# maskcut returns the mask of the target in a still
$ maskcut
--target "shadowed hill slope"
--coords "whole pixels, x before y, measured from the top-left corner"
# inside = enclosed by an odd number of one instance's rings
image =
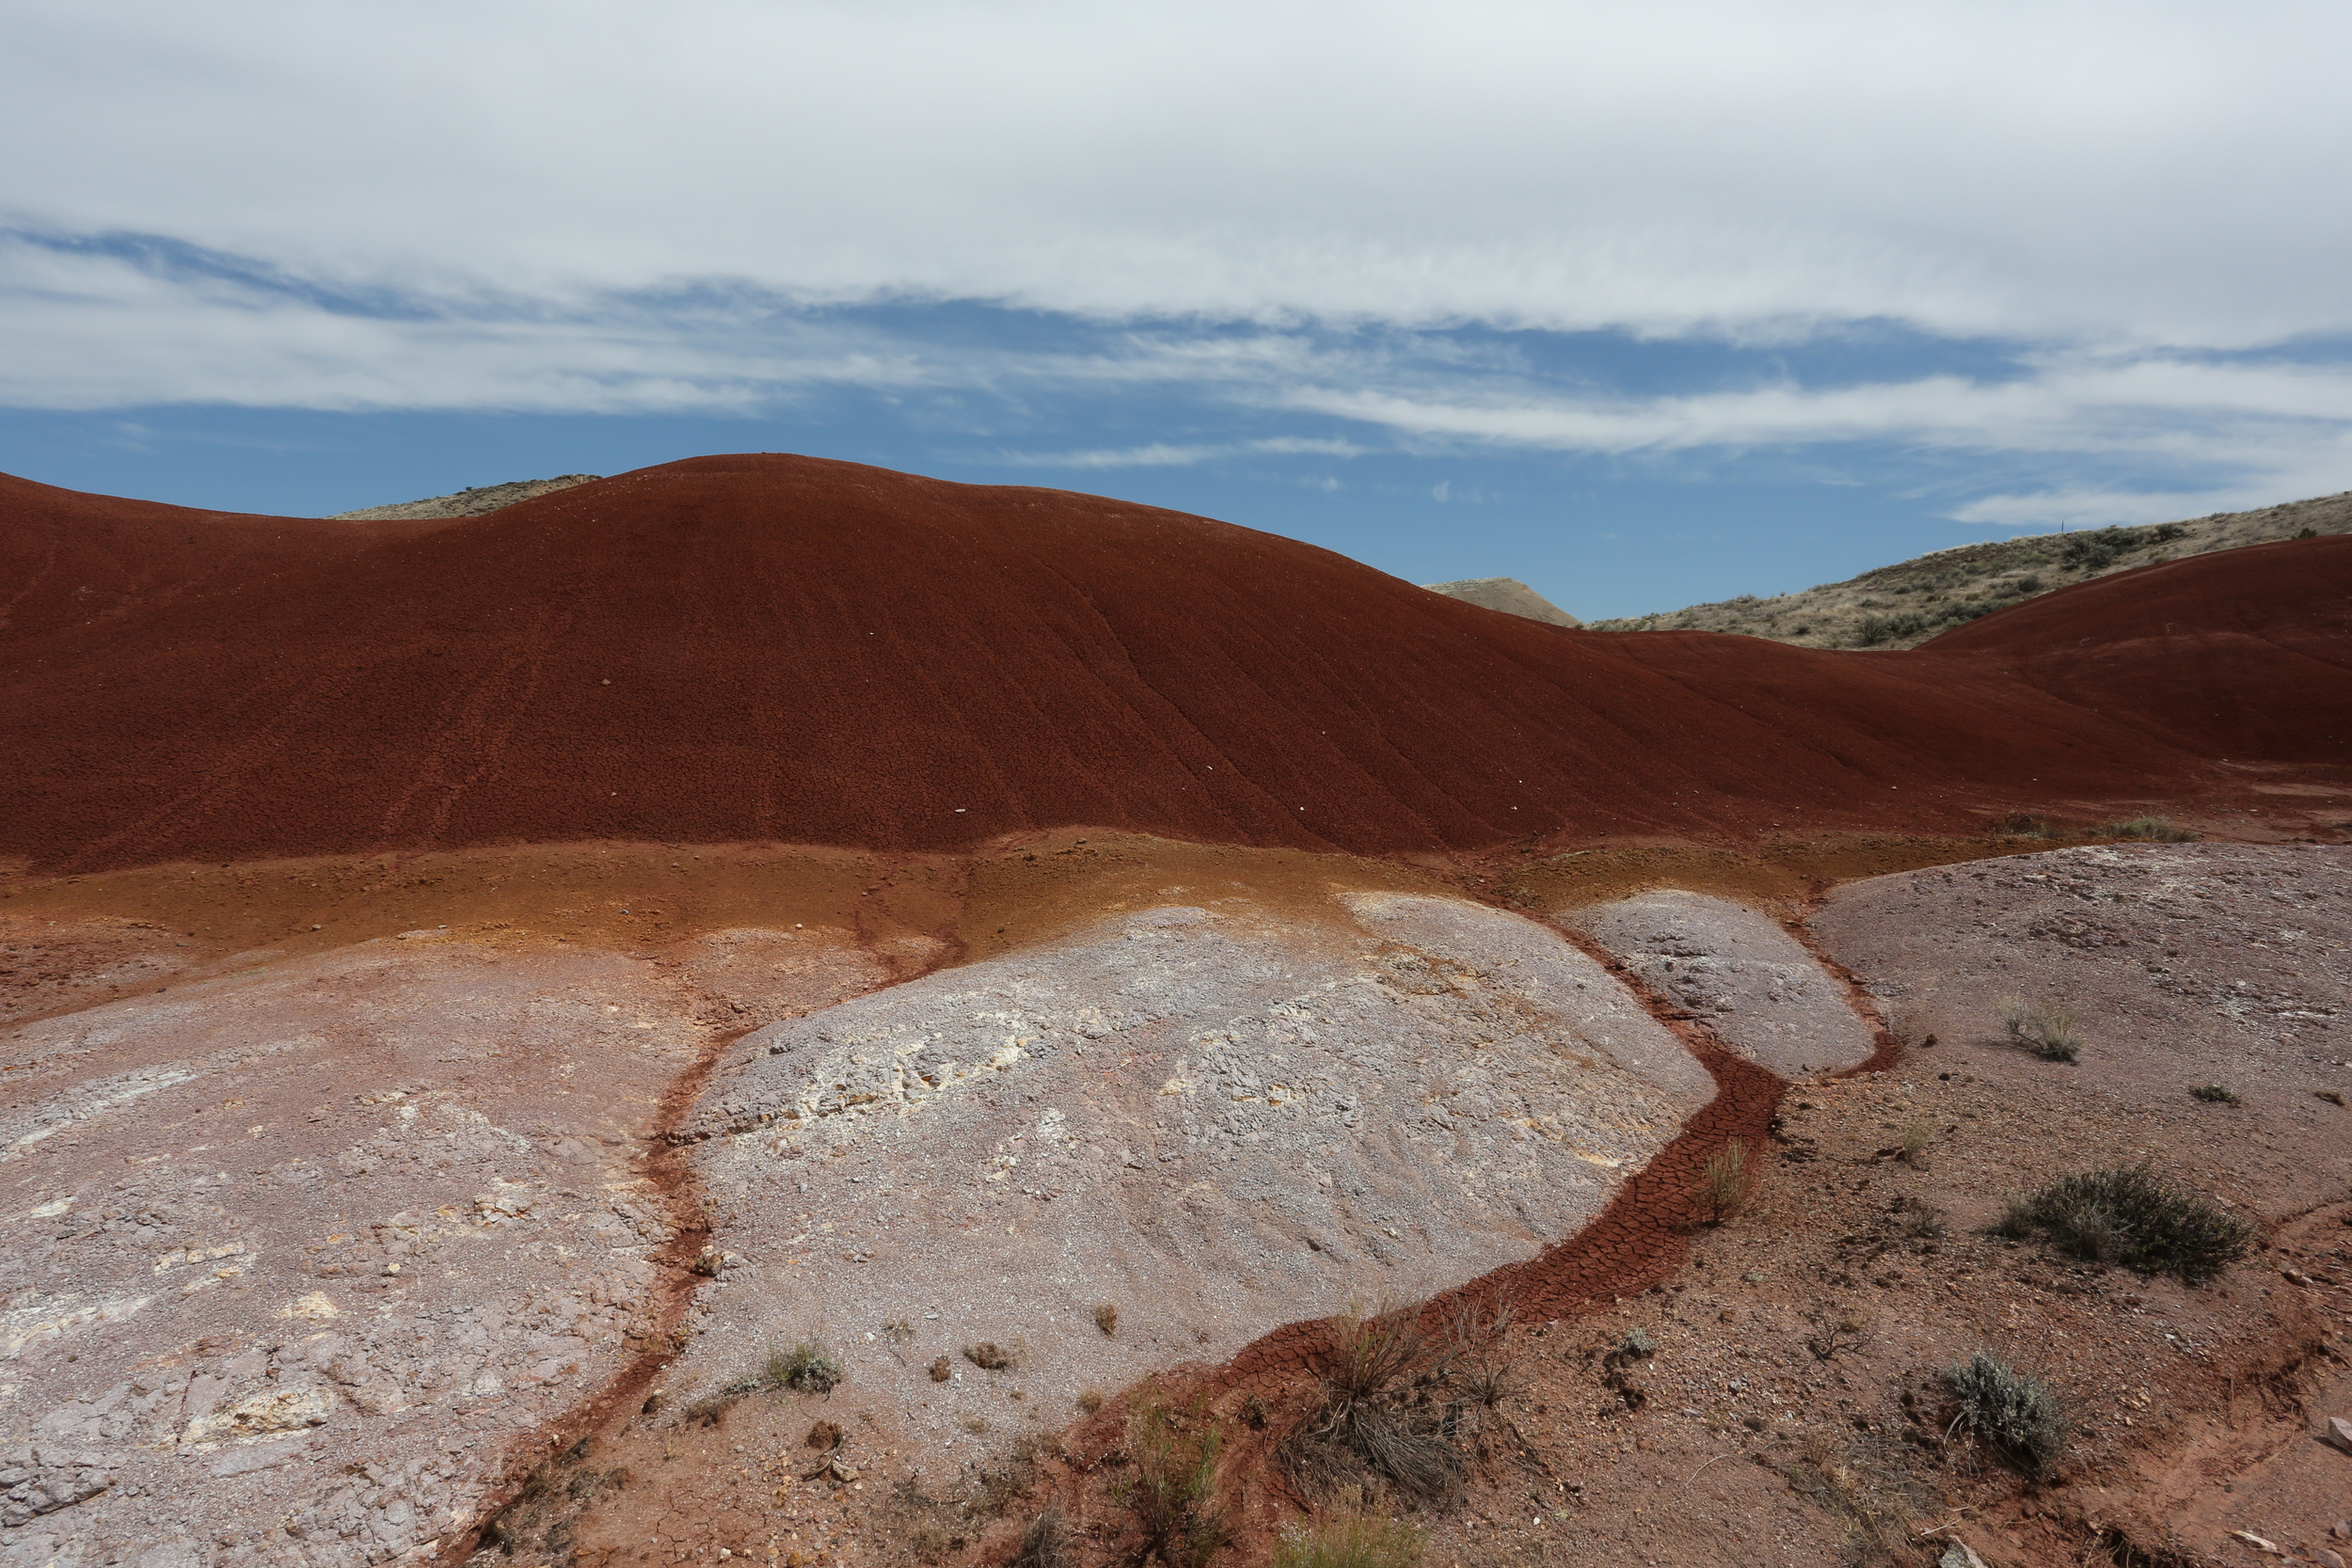
[[[1947,632],[1921,652],[2003,657],[2026,683],[2091,712],[2122,715],[2153,735],[2229,759],[2342,763],[2352,756],[2352,536],[2335,535],[2253,546],[2158,564],[2081,584]]]
[[[762,840],[946,851],[1047,826],[1097,825],[1206,841],[1391,853],[1476,849],[1600,833],[1742,837],[1786,828],[1972,828],[1983,810],[2058,801],[2187,800],[2231,785],[2212,758],[2308,757],[2297,739],[2181,722],[2167,699],[2089,709],[2065,696],[2062,649],[1842,655],[1702,634],[1597,635],[1488,614],[1304,544],[1205,519],[1062,491],[960,485],[807,457],[699,458],[573,487],[472,519],[401,525],[229,518],[76,497],[119,543],[231,538],[226,556],[177,543],[119,571],[146,583],[101,625],[46,616],[0,640],[0,851],[49,871],[152,863],[618,837],[677,841]],[[2326,607],[2352,587],[2352,553],[2311,547],[2277,566],[2278,622],[2315,615],[2312,646],[2344,646]],[[56,508],[27,517],[8,491],[3,533],[55,531]]]

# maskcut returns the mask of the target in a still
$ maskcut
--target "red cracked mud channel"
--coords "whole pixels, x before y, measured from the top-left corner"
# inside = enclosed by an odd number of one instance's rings
[[[1594,1315],[1672,1277],[1688,1255],[1693,1224],[1692,1193],[1708,1161],[1736,1141],[1756,1155],[1769,1147],[1772,1123],[1789,1083],[1726,1049],[1708,1027],[1571,927],[1552,927],[1598,961],[1708,1069],[1719,1091],[1648,1164],[1628,1180],[1594,1222],[1533,1259],[1500,1268],[1396,1312],[1410,1314],[1420,1334],[1440,1338],[1460,1316],[1493,1323],[1503,1308],[1523,1323]],[[1338,1319],[1293,1322],[1264,1335],[1219,1367],[1174,1369],[1140,1386],[1152,1402],[1172,1410],[1232,1412],[1236,1399],[1295,1415],[1337,1348]],[[1248,1529],[1269,1534],[1304,1504],[1291,1495],[1272,1452],[1294,1422],[1280,1418],[1258,1424],[1231,1423],[1219,1473],[1251,1475],[1269,1484],[1242,1499]],[[1064,1432],[1071,1462],[1059,1485],[1070,1497],[1085,1490],[1101,1461],[1124,1444],[1135,1388]],[[1824,958],[1824,969],[1841,984],[1848,1004],[1869,1030],[1876,1049],[1865,1062],[1831,1076],[1844,1078],[1893,1068],[1902,1048],[1850,970]],[[1800,920],[1783,923],[1818,958],[1820,951]],[[1017,1536],[997,1542],[992,1560],[1002,1560],[1017,1546]]]

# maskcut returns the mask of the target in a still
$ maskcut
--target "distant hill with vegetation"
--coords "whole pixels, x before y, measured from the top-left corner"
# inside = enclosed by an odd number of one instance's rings
[[[1851,579],[1767,598],[1752,594],[1651,615],[1586,623],[1588,629],[1604,631],[1699,630],[1747,635],[1821,648],[1905,648],[1919,644],[1954,626],[2058,588],[2163,561],[2288,538],[2352,532],[2352,491],[2252,511],[2214,515],[2194,520],[2038,535],[1958,546],[1874,570]]]

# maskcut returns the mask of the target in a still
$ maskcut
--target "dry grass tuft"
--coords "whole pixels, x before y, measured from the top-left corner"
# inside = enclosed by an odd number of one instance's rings
[[[1025,1529],[1019,1546],[1008,1561],[1007,1568],[1060,1568],[1066,1558],[1069,1533],[1062,1509],[1050,1504],[1035,1517]]]
[[[788,1389],[826,1395],[842,1381],[845,1372],[839,1361],[821,1340],[804,1339],[787,1347],[771,1348],[763,1370],[765,1386]]]
[[[2180,843],[2200,841],[2201,835],[2193,830],[2181,827],[2161,816],[2143,816],[2131,819],[2110,822],[2094,831],[2099,836],[2149,842]]]
[[[1718,1226],[1744,1212],[1751,1202],[1761,1174],[1749,1166],[1745,1141],[1734,1139],[1708,1158],[1694,1181],[1690,1195],[1694,1217],[1703,1225]]]
[[[1318,1523],[1295,1525],[1280,1532],[1273,1555],[1274,1568],[1416,1568],[1426,1547],[1422,1531],[1391,1516],[1345,1513]]]
[[[1779,1469],[1791,1490],[1844,1523],[1850,1534],[1852,1568],[1927,1568],[1938,1560],[1934,1545],[1924,1549],[1910,1534],[1909,1525],[1929,1505],[1929,1499],[1883,1444],[1866,1440],[1840,1451],[1817,1443]]]
[[[2012,1043],[2032,1051],[2044,1059],[2073,1064],[2080,1060],[2083,1043],[2077,1029],[2080,1011],[2045,1003],[2030,1005],[2011,1000],[2001,1005],[1998,1012],[2006,1036]]]
[[[1137,1564],[1157,1560],[1168,1568],[1202,1568],[1231,1538],[1224,1513],[1214,1506],[1216,1459],[1222,1445],[1222,1428],[1211,1421],[1187,1433],[1179,1431],[1179,1420],[1162,1407],[1145,1411],[1130,1427],[1129,1451],[1136,1473],[1114,1488],[1114,1496],[1134,1519],[1139,1537],[1133,1558]]]
[[[1423,1376],[1408,1383],[1406,1374],[1431,1352],[1410,1308],[1368,1319],[1354,1311],[1338,1323],[1323,1369],[1324,1398],[1317,1410],[1285,1438],[1277,1454],[1288,1476],[1311,1496],[1331,1497],[1353,1491],[1359,1497],[1390,1492],[1420,1506],[1450,1503],[1460,1491],[1467,1466],[1454,1442],[1463,1405],[1436,1399],[1431,1392],[1445,1372],[1443,1365],[1431,1366]]]
[[[1120,1319],[1120,1309],[1115,1304],[1104,1303],[1093,1307],[1093,1321],[1099,1331],[1105,1337],[1111,1337],[1115,1335]]]

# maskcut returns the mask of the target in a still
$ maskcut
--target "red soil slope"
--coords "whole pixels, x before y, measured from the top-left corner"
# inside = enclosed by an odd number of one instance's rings
[[[2334,535],[2249,546],[2155,565],[2087,582],[1949,631],[1926,646],[1938,652],[2002,656],[2030,685],[2091,711],[2118,716],[2176,744],[2231,759],[2342,763],[2352,758],[2352,536]]]
[[[2108,665],[2042,641],[1985,651],[1836,654],[1700,633],[1593,635],[1547,626],[1440,597],[1321,549],[1232,525],[1068,492],[961,485],[805,457],[733,455],[681,462],[570,489],[481,517],[358,536],[343,522],[233,518],[76,496],[119,583],[109,616],[30,615],[0,639],[0,851],[48,872],[136,863],[597,838],[791,842],[945,851],[1033,829],[1084,823],[1207,841],[1392,852],[1463,850],[1600,832],[1746,837],[1782,828],[1970,828],[1985,809],[2066,800],[2191,800],[2230,785],[2212,758],[2310,757],[2299,726],[2228,712],[2205,730],[2185,721],[2160,681],[2132,701],[2127,659],[2085,706],[2056,672]],[[2296,546],[2242,590],[2296,633],[2335,712],[2347,699],[2341,600],[2352,582],[2352,553]],[[0,534],[17,556],[66,529],[60,491],[0,491]],[[2136,573],[2041,600],[2125,593]],[[2221,635],[2184,610],[2181,646]]]
[[[72,626],[101,626],[207,589],[221,589],[444,525],[440,520],[351,524],[224,514],[75,492],[0,474],[0,641],[25,638]]]

